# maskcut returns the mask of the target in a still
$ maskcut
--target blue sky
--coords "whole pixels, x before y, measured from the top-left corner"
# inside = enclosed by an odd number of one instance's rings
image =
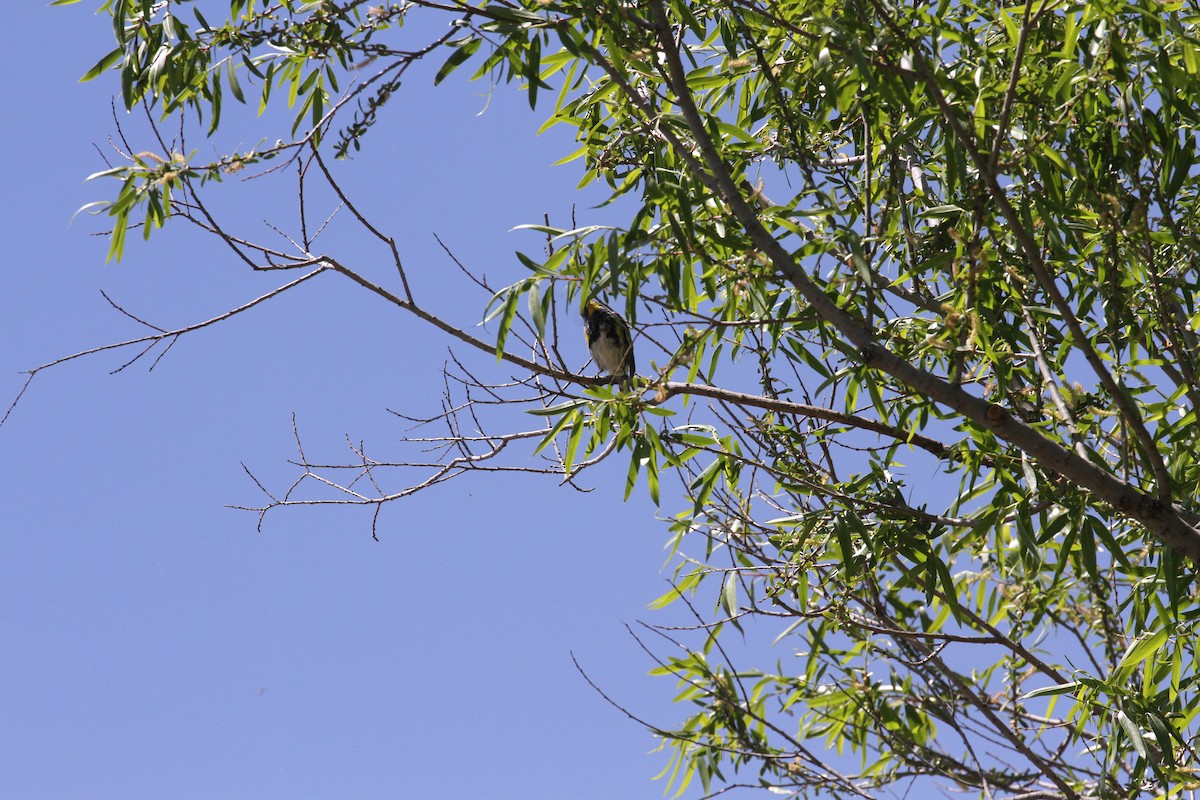
[[[224,507],[259,500],[240,463],[276,489],[294,478],[291,418],[295,413],[311,458],[344,458],[347,436],[389,456],[408,427],[386,409],[421,415],[437,411],[449,341],[334,275],[251,313],[183,339],[149,372],[144,361],[110,376],[131,354],[107,353],[40,373],[0,433],[0,502],[5,510],[0,578],[0,796],[29,798],[399,798],[660,797],[665,785],[649,780],[666,762],[650,735],[602,701],[574,670],[571,651],[606,691],[648,719],[668,726],[682,720],[671,681],[646,676],[650,664],[622,626],[651,616],[645,605],[664,591],[664,530],[643,490],[622,504],[623,470],[595,470],[588,495],[522,476],[465,479],[391,505],[382,515],[377,543],[363,510],[284,509],[256,532],[254,516]],[[0,55],[8,82],[4,139],[6,250],[0,294],[3,405],[20,391],[23,371],[64,355],[144,333],[99,294],[163,328],[192,323],[246,302],[282,281],[279,275],[251,274],[210,238],[173,224],[147,244],[132,236],[123,262],[106,264],[101,222],[73,212],[112,191],[83,177],[106,167],[115,76],[83,85],[77,79],[111,46],[109,22],[84,3],[63,10],[16,2],[8,10],[9,42]],[[470,327],[483,311],[432,236],[436,232],[465,263],[501,285],[523,276],[513,250],[540,251],[536,238],[509,229],[578,207],[581,224],[591,219],[575,168],[549,166],[574,148],[565,131],[534,137],[541,119],[518,93],[453,79],[434,92],[430,64],[388,105],[389,120],[343,174],[357,201],[391,226],[426,303]],[[262,237],[262,219],[285,219],[295,199],[285,186],[231,182],[214,189],[214,200],[233,222]],[[366,272],[390,281],[384,254],[346,231],[330,238]],[[247,114],[231,119],[223,141],[274,139],[277,132]],[[573,317],[563,351],[587,358]],[[204,155],[218,148],[198,139],[190,144]]]

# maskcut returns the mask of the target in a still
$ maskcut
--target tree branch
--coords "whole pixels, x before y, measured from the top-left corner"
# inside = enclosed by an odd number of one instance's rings
[[[677,102],[707,169],[698,169],[696,175],[722,197],[755,244],[826,322],[856,346],[862,364],[884,371],[917,392],[956,411],[981,428],[1015,445],[1047,468],[1086,488],[1157,535],[1163,542],[1196,564],[1200,564],[1200,534],[1194,516],[1158,497],[1152,497],[1051,440],[1013,416],[1003,407],[967,393],[964,389],[907,362],[880,344],[876,337],[842,309],[809,278],[782,244],[764,227],[755,210],[739,190],[715,145],[708,137],[707,128],[687,88],[686,77],[661,0],[652,0],[650,5],[657,25],[669,82],[675,93]],[[684,161],[694,161],[689,152],[679,151]],[[1080,346],[1087,341],[1079,330]],[[996,202],[1007,203],[1001,192]],[[952,112],[947,108],[943,111],[953,120]]]

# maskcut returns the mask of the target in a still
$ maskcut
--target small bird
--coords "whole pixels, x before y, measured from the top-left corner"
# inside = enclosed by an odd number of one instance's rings
[[[584,320],[584,329],[590,352],[596,364],[600,369],[621,380],[626,385],[635,373],[635,362],[630,329],[626,321],[608,306],[595,299],[589,299],[581,312]]]

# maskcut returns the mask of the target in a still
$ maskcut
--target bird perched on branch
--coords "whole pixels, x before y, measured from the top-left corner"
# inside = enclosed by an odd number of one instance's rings
[[[600,369],[621,380],[623,385],[627,385],[636,372],[632,340],[629,326],[623,318],[605,304],[595,299],[589,299],[582,310],[585,334],[592,357]]]

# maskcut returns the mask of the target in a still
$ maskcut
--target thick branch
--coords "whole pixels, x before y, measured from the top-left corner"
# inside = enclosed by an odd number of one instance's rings
[[[840,308],[803,270],[784,246],[768,231],[736,183],[715,144],[709,139],[706,125],[688,91],[685,72],[662,4],[656,0],[651,5],[665,59],[667,76],[704,164],[700,165],[683,149],[679,155],[694,166],[696,176],[722,197],[759,250],[831,326],[857,348],[863,365],[884,371],[908,387],[953,410],[980,427],[1021,449],[1048,469],[1091,491],[1100,499],[1139,522],[1177,552],[1200,565],[1200,533],[1192,516],[1177,506],[1144,493],[1046,437],[1033,428],[1012,417],[1008,411],[902,359],[878,342],[873,333]]]
[[[942,91],[928,62],[917,47],[912,49],[913,69],[896,68],[897,72],[920,80],[935,103],[955,138],[967,153],[978,170],[991,200],[996,204],[1018,243],[1039,285],[1065,322],[1083,356],[1120,410],[1122,418],[1133,431],[1144,457],[1155,475],[1158,504],[1170,503],[1172,481],[1151,434],[1145,424],[1135,400],[1106,366],[1103,359],[1093,346],[1071,305],[1061,291],[1032,234],[1009,199],[988,159],[977,145],[973,135],[963,126],[950,102]],[[879,12],[898,33],[903,29],[884,7],[877,5]],[[1188,554],[1194,561],[1200,553],[1200,540],[1194,553]]]

